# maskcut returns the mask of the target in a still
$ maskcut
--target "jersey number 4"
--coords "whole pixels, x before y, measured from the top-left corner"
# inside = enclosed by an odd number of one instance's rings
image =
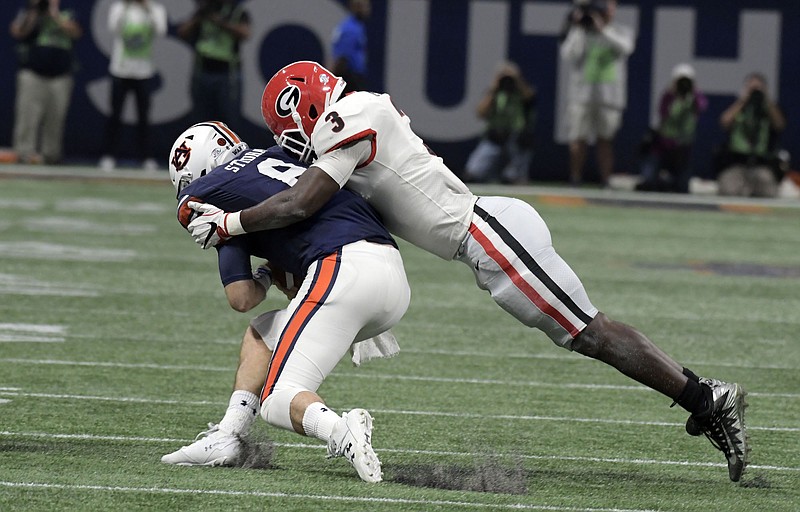
[[[260,173],[271,178],[278,180],[292,187],[297,182],[297,178],[307,169],[301,166],[295,165],[276,158],[267,158],[258,164],[257,168]]]

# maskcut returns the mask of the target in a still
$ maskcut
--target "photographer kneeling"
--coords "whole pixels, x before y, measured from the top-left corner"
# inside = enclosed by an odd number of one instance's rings
[[[524,184],[528,182],[530,165],[533,155],[533,132],[535,121],[536,91],[523,77],[517,65],[511,62],[502,62],[499,67],[492,84],[477,107],[477,115],[486,121],[485,132],[478,145],[471,154],[466,164],[464,182],[482,182],[493,181],[501,163],[507,161],[500,174],[500,179],[503,183],[516,184]]]
[[[745,79],[741,95],[721,116],[720,120],[722,127],[729,135],[725,148],[720,156],[718,182],[720,195],[732,196],[774,197],[777,195],[780,172],[777,155],[779,134],[785,129],[786,121],[781,109],[767,96],[767,86],[765,77],[758,73],[751,73]]]
[[[694,143],[698,119],[699,115],[707,109],[708,101],[704,94],[696,87],[694,67],[682,62],[672,69],[670,85],[663,91],[659,104],[659,126],[649,130],[641,149],[642,158],[640,176],[640,180],[635,190],[646,191],[675,192],[688,192],[688,186],[692,171],[690,164],[692,147]]]

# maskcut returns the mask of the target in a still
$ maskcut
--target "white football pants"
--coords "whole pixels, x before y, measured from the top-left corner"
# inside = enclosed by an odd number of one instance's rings
[[[471,226],[456,258],[471,267],[479,287],[488,291],[497,304],[525,325],[542,330],[558,345],[571,350],[572,341],[599,312],[591,303],[579,278],[553,248],[549,229],[534,208],[521,200],[505,197],[480,197],[475,206]]]
[[[276,315],[272,312],[263,314],[251,321],[251,326],[259,333],[273,353],[261,398],[261,415],[270,424],[293,431],[289,415],[291,401],[297,393],[304,391],[315,392],[354,343],[374,337],[389,329],[398,322],[407,310],[410,300],[410,290],[399,251],[392,246],[360,241],[345,246],[340,250],[311,265],[298,293],[286,309]]]

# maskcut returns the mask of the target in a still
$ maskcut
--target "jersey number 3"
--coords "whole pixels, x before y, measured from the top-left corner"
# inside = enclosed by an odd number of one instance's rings
[[[307,169],[301,166],[295,165],[276,158],[267,158],[259,163],[257,167],[259,172],[264,175],[282,182],[289,186],[293,186],[297,182],[297,178]]]
[[[335,133],[341,132],[345,125],[344,121],[336,111],[331,111],[325,116],[325,120],[330,122],[335,126],[331,129]]]

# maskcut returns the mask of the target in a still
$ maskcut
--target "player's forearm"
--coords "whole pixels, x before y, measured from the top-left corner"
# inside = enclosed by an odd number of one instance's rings
[[[249,232],[280,228],[290,225],[307,218],[314,213],[308,211],[290,197],[281,197],[289,194],[279,194],[268,199],[257,205],[241,211],[239,220],[244,231]]]
[[[339,189],[338,183],[319,168],[313,165],[301,175],[293,186],[263,201],[257,205],[242,211],[237,219],[244,231],[248,232],[279,228],[307,219],[315,213],[327,203]]]

